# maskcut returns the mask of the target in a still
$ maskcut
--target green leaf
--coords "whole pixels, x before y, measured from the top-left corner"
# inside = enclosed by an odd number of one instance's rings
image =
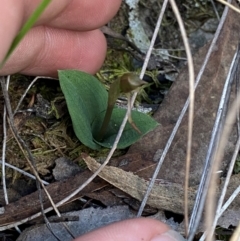
[[[81,142],[85,145],[93,149],[100,149],[100,145],[94,142],[93,138],[92,129],[92,124],[99,114],[101,112],[105,111],[107,103],[107,99],[108,95],[107,92],[100,82],[93,76],[89,74],[82,72],[74,70],[60,70],[58,72],[61,88],[65,96],[68,108],[72,121],[74,130],[76,135]]]
[[[59,70],[59,77],[61,88],[65,96],[68,108],[72,121],[75,133],[79,140],[85,145],[95,150],[100,149],[101,146],[110,148],[115,140],[118,131],[127,110],[116,108],[114,109],[107,133],[102,142],[98,142],[93,138],[97,135],[102,123],[107,107],[108,94],[103,85],[93,76],[89,74],[75,70]],[[142,134],[141,135],[135,131],[129,123],[127,123],[117,148],[124,148],[134,143],[149,131],[154,129],[158,124],[154,119],[142,113],[136,111],[132,111],[132,118],[137,127],[139,128]]]
[[[131,114],[133,120],[135,124],[141,132],[141,134],[140,134],[127,122],[125,128],[118,144],[118,148],[121,149],[125,148],[129,146],[134,143],[147,133],[155,128],[158,124],[154,119],[147,115],[137,111],[132,110]],[[113,111],[111,120],[109,124],[108,130],[104,139],[100,142],[95,141],[100,145],[109,148],[111,148],[116,138],[119,129],[123,119],[125,116],[127,109],[115,108]],[[99,116],[99,118],[93,124],[93,129],[98,130],[100,129],[99,123],[102,123],[104,116],[105,112]],[[97,133],[99,132],[94,132]]]

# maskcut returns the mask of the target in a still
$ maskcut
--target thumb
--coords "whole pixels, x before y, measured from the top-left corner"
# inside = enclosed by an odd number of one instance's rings
[[[114,223],[99,229],[95,230],[84,235],[74,240],[77,241],[96,241],[94,240],[103,241],[143,241],[182,241],[184,240],[182,236],[176,232],[172,230],[165,224],[153,219],[145,218],[135,218],[137,219],[132,219]]]

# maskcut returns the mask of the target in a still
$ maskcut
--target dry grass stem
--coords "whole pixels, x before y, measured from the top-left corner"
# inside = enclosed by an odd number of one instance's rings
[[[237,111],[240,107],[240,95],[239,93],[236,99],[233,103],[229,111],[226,119],[226,123],[224,127],[216,153],[214,157],[214,165],[212,165],[212,167],[210,171],[211,177],[210,182],[207,199],[206,213],[208,213],[208,217],[206,221],[207,227],[211,227],[211,226],[213,222],[213,218],[215,215],[215,199],[216,201],[215,192],[215,188],[217,180],[218,174],[217,176],[217,172],[220,166],[220,164],[223,158],[224,151],[224,147],[225,147],[232,128],[236,119]],[[207,241],[213,240],[212,239],[212,234],[209,229],[209,231],[207,231]]]
[[[160,28],[163,17],[164,14],[168,3],[168,0],[165,0],[163,3],[159,16],[157,21],[152,39],[148,50],[144,64],[141,71],[140,78],[142,78],[143,77],[147,67],[154,44],[157,37],[158,32]],[[156,177],[155,178],[153,177],[145,194],[140,207],[138,211],[137,217],[141,216],[144,208],[146,204],[150,193],[155,181]],[[131,106],[133,106],[135,100],[137,95],[137,93],[135,93],[133,97],[131,102]]]
[[[237,195],[231,195],[231,197],[229,199],[231,198],[230,202],[228,201],[226,202],[224,206],[223,205],[224,198],[226,193],[229,182],[232,175],[232,173],[236,159],[237,158],[240,147],[240,136],[237,141],[233,156],[230,163],[226,179],[223,187],[222,192],[219,199],[217,206],[216,213],[213,224],[211,226],[210,234],[211,233],[213,234],[217,224],[218,220],[226,209],[227,209],[232,202],[236,196]],[[206,237],[207,232],[204,232],[199,241],[204,241]],[[239,192],[239,190],[237,193],[238,196]]]
[[[204,191],[205,184],[208,170],[210,163],[209,165],[210,160],[210,156],[209,154],[206,158],[206,163],[204,167],[203,173],[199,186],[195,201],[194,207],[192,211],[191,217],[189,225],[189,235],[188,240],[193,240],[196,231],[199,224],[204,206],[206,196],[207,195],[203,193]],[[195,90],[198,85],[211,55],[214,50],[216,43],[218,39],[224,23],[227,16],[228,10],[228,8],[225,8],[223,13],[221,19],[210,46],[202,65],[196,78],[195,85]]]
[[[13,115],[9,98],[8,93],[7,86],[6,86],[4,77],[1,77],[1,84],[4,98],[5,102],[6,109],[8,113],[9,121],[9,125],[13,135],[14,136],[17,143],[24,156],[33,172],[36,178],[36,182],[39,193],[39,195],[41,206],[42,211],[41,213],[43,216],[46,222],[48,227],[51,227],[48,225],[48,221],[45,214],[42,202],[42,195],[40,185],[41,185],[49,200],[52,206],[58,217],[61,217],[61,215],[53,201],[51,197],[41,180],[34,165],[34,160],[31,153],[23,139],[19,136],[17,131],[14,125],[13,116]],[[65,227],[72,236],[73,236],[68,228],[69,227]],[[25,151],[25,149],[28,154],[28,157],[25,152]],[[51,228],[50,231],[52,232]],[[66,226],[65,223],[64,226]],[[16,225],[15,223],[14,226]]]
[[[222,191],[221,195],[219,198],[217,206],[216,213],[213,223],[212,225],[211,223],[211,230],[209,231],[209,235],[212,236],[216,227],[218,219],[219,219],[223,212],[222,207],[224,199],[227,189],[233,170],[235,162],[237,158],[240,146],[240,136],[235,146],[235,148],[230,164],[228,168],[228,172],[225,181]],[[240,70],[239,66],[240,54],[240,50],[238,45],[238,48],[232,62],[232,68],[230,68],[229,79],[232,78],[232,79],[235,78],[238,83],[239,78],[239,74]],[[205,233],[203,236],[207,235],[206,234],[206,231]],[[236,113],[238,114],[238,110]]]
[[[4,104],[3,115],[3,133],[2,150],[2,182],[4,195],[5,203],[8,204],[9,204],[7,189],[6,184],[6,175],[5,171],[6,163],[5,164],[6,151],[7,133],[7,112],[6,107]],[[9,85],[9,75],[6,82],[6,88],[8,91]]]
[[[218,20],[219,21],[220,21],[220,17],[215,4],[213,0],[210,0],[213,7],[213,9]]]
[[[240,239],[240,222],[239,224],[235,230],[234,233],[231,238],[230,241],[239,241]]]
[[[25,91],[21,97],[18,103],[16,108],[15,109],[13,113],[13,115],[14,117],[16,113],[17,113],[22,102],[26,96],[28,92],[31,88],[36,82],[38,79],[54,79],[56,78],[42,76],[38,76],[34,78],[26,89]]]
[[[5,174],[6,164],[5,159],[6,155],[6,151],[7,133],[7,112],[6,107],[4,104],[3,115],[3,133],[2,150],[2,182],[4,197],[6,205],[9,204],[7,189],[6,182],[6,172]],[[9,87],[10,77],[9,75],[6,80],[6,89],[8,90]],[[18,233],[22,233],[21,232],[18,226],[16,225],[14,225],[14,227]]]
[[[233,10],[239,13],[240,13],[240,9],[237,8],[230,3],[233,1],[227,1],[229,2],[222,0],[216,0],[219,2],[225,5],[226,6],[227,6]]]
[[[194,108],[194,68],[192,56],[184,24],[177,6],[174,0],[170,0],[171,5],[174,13],[179,25],[182,37],[186,52],[187,58],[188,67],[189,75],[189,106],[188,127],[188,134],[186,161],[186,165],[185,186],[184,206],[185,233],[187,237],[188,235],[188,222],[189,224],[188,215],[188,193],[189,179],[189,175],[191,159],[192,134],[193,130]]]
[[[34,180],[36,180],[36,177],[33,175],[21,169],[6,162],[5,161],[5,166],[10,168],[30,178]],[[41,181],[42,181],[44,185],[49,185],[49,182],[45,182],[47,181],[41,179]],[[2,160],[0,160],[0,164],[3,164]]]

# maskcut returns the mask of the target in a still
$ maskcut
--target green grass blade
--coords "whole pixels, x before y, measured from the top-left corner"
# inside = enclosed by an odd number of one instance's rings
[[[52,0],[42,0],[42,1],[24,25],[19,32],[13,41],[5,57],[0,65],[0,68],[3,68],[2,67],[12,53],[27,33],[32,27],[36,22],[51,1]]]

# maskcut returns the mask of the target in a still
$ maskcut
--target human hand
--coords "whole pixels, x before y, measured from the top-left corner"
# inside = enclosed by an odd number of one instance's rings
[[[153,219],[147,218],[135,218],[137,219],[132,219],[114,223],[105,227],[96,230],[88,233],[74,240],[75,241],[134,241],[184,241],[183,237],[176,232],[172,230],[165,224]]]
[[[18,72],[29,75],[40,75],[57,76],[57,69],[79,69],[91,73],[95,73],[101,66],[104,60],[106,51],[106,41],[104,36],[98,28],[107,23],[117,12],[122,0],[80,0],[53,0],[47,8],[36,24],[26,36],[2,69],[0,71],[0,75],[6,75]],[[1,8],[0,21],[0,61],[2,61],[8,50],[14,38],[22,26],[35,9],[42,0],[22,0],[18,1],[12,0],[2,0],[0,4]]]

